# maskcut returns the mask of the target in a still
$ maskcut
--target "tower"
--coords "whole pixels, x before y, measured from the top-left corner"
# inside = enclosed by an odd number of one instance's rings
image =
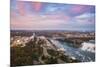
[[[30,38],[30,39],[34,39],[35,35],[35,33],[33,33],[31,37]]]

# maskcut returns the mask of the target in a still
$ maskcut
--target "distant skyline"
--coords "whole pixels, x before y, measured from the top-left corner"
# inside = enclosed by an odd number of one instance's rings
[[[85,5],[73,4],[69,4],[55,3],[39,2],[24,1],[12,0],[11,1],[11,30],[63,30],[80,31],[95,31],[95,6],[93,5]]]

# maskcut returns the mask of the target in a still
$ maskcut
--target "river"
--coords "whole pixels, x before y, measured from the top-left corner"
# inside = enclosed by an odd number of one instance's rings
[[[83,50],[80,48],[76,48],[68,45],[71,45],[73,43],[64,42],[52,39],[50,39],[53,44],[55,44],[55,46],[57,46],[59,48],[64,48],[65,50],[65,54],[75,58],[81,61],[82,62],[86,62],[95,61],[95,52],[94,52]],[[89,41],[89,43],[90,43],[90,42]],[[91,43],[92,43],[92,42],[91,41]],[[87,44],[88,44],[88,43],[87,42]],[[93,43],[93,45],[94,45],[94,44]]]

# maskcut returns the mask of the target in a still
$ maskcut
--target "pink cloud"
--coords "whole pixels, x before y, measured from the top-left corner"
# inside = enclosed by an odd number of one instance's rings
[[[41,7],[42,7],[42,3],[40,2],[33,2],[35,3],[31,3],[33,4],[33,8],[34,8],[36,12],[40,11]]]
[[[84,11],[85,7],[86,6],[79,5],[81,6],[78,5],[76,5],[72,7],[71,12],[74,13],[80,13]]]
[[[34,16],[32,15],[28,15],[13,17],[11,17],[11,26],[12,30],[14,28],[18,29],[16,28],[20,28],[23,29],[21,28],[26,29],[26,28],[29,29],[29,28],[32,29],[36,29],[36,28],[40,29],[43,28],[41,29],[46,28],[55,28],[63,24],[68,24],[66,23],[68,20],[67,21],[68,17],[61,15],[63,16],[57,15],[38,15],[38,14]]]
[[[17,1],[17,8],[20,15],[25,15],[25,3],[22,1]]]

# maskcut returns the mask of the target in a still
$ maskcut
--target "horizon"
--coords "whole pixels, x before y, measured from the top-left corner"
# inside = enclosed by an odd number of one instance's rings
[[[11,29],[10,31],[34,31],[32,32],[37,31],[57,31],[55,32],[59,31],[70,32],[94,32],[95,34],[95,31],[81,31],[73,30],[75,31],[71,30],[24,30],[20,29],[22,30],[15,29],[17,30],[12,29],[14,30]]]

